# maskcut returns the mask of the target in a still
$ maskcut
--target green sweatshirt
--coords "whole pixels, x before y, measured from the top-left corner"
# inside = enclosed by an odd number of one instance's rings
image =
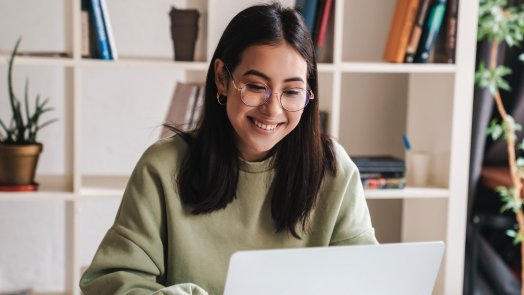
[[[90,266],[82,276],[80,286],[85,295],[122,294],[203,294],[222,295],[230,257],[237,250],[323,246],[377,243],[374,234],[358,171],[355,165],[341,146],[335,142],[335,148],[338,166],[336,178],[329,175],[324,179],[317,204],[311,214],[309,231],[305,233],[299,232],[301,240],[295,238],[287,232],[276,233],[270,211],[270,200],[266,197],[274,172],[268,160],[261,162],[241,162],[236,199],[222,210],[202,215],[193,215],[190,208],[182,203],[178,196],[175,182],[176,172],[187,150],[187,145],[178,135],[158,141],[149,148],[140,159],[129,180],[113,226],[109,230],[100,245]]]

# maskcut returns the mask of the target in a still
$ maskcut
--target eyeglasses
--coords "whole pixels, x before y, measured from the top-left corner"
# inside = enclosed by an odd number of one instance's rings
[[[239,91],[242,102],[246,105],[252,107],[257,107],[266,104],[271,96],[272,91],[266,84],[259,82],[246,83],[241,87],[237,86],[233,77],[227,66],[224,65],[232,80],[234,88]],[[309,101],[314,99],[314,95],[312,91],[297,87],[285,88],[280,94],[279,99],[281,107],[288,112],[296,112],[302,110],[308,105]]]

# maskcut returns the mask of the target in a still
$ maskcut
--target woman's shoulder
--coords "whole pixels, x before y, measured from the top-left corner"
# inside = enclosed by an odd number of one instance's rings
[[[358,171],[357,167],[351,159],[344,147],[338,142],[336,140],[332,139],[333,150],[336,158],[337,166],[337,174],[350,175],[357,171]]]
[[[139,160],[139,164],[146,165],[161,166],[159,167],[177,165],[184,157],[187,151],[188,145],[186,141],[179,135],[175,135],[161,139],[149,146],[145,151]]]

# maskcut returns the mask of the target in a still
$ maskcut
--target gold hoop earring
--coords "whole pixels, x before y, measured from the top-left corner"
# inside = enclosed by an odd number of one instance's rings
[[[225,105],[225,100],[227,97],[225,96],[221,96],[219,92],[217,92],[216,97],[217,101],[219,105]],[[222,102],[221,98],[223,97],[224,99]]]

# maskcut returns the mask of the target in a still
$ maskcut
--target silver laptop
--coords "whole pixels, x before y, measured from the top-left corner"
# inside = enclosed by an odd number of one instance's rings
[[[373,245],[266,250],[242,251],[235,253],[231,258],[225,286],[224,295],[259,295],[322,294],[351,294],[382,295],[389,294],[418,295],[431,294],[433,289],[444,250],[444,242],[421,242],[419,243],[408,243]]]

